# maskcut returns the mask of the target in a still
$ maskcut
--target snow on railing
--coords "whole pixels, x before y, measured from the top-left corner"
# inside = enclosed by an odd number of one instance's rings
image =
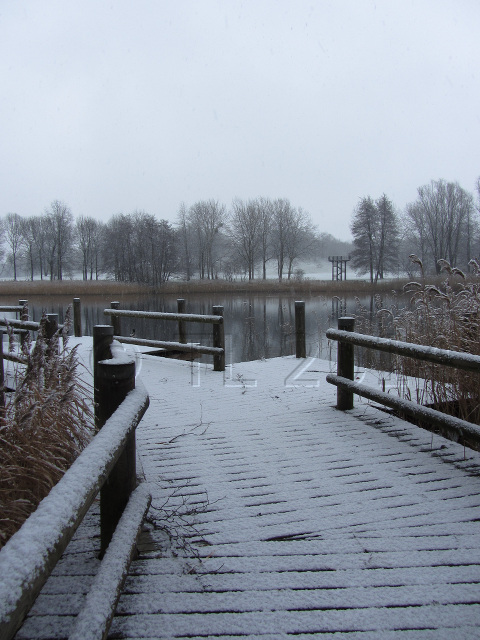
[[[345,317],[338,320],[338,330],[330,329],[326,332],[327,339],[338,340],[337,375],[328,374],[326,380],[337,387],[337,408],[341,410],[353,409],[353,398],[355,394],[400,411],[420,421],[422,427],[439,433],[445,437],[480,452],[480,427],[472,423],[401,398],[397,398],[353,381],[354,377],[354,345],[391,353],[469,371],[480,372],[480,356],[471,354],[448,350],[361,334],[354,332],[354,318]]]
[[[104,557],[95,589],[100,589],[102,584],[109,584],[109,592],[87,598],[86,607],[94,607],[94,616],[87,611],[82,614],[82,638],[104,637],[113,614],[141,524],[151,501],[148,491],[135,492],[134,503],[123,520],[122,531],[116,529],[136,484],[135,455],[135,430],[149,404],[148,394],[140,382],[135,389],[135,362],[121,356],[112,344],[113,328],[108,326],[94,329],[94,380],[96,407],[95,415],[98,433],[44,500],[0,551],[0,640],[7,640],[13,637],[99,491],[101,491],[101,553]],[[108,605],[108,610],[99,615],[98,604],[100,600]],[[85,620],[90,620],[90,635],[85,633]],[[121,542],[121,554],[112,535]],[[137,521],[132,523],[132,514],[136,514]],[[114,576],[121,582],[112,584]],[[110,359],[111,351],[115,357]]]
[[[105,309],[104,314],[110,317],[114,329],[115,339],[122,343],[153,347],[173,351],[213,355],[214,371],[225,371],[225,344],[224,329],[223,306],[213,306],[213,315],[190,314],[184,313],[185,305],[185,299],[177,299],[178,313],[123,310],[119,308],[119,302],[111,302],[111,309]],[[170,341],[148,340],[131,336],[121,336],[120,317],[140,318],[175,321],[178,323],[179,342]],[[213,336],[213,347],[187,343],[185,326],[186,322],[206,323],[212,324]]]

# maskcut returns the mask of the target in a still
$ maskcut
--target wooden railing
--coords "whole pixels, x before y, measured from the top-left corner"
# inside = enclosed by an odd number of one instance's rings
[[[19,334],[20,338],[20,344],[23,344],[29,332],[37,332],[40,327],[40,322],[29,321],[28,300],[20,300],[18,305],[6,305],[0,306],[0,314],[8,312],[14,312],[21,318],[11,319],[6,319],[0,316],[0,326],[11,327],[14,333]],[[47,338],[54,336],[59,329],[63,329],[63,325],[58,323],[58,314],[46,314],[46,318],[45,329]],[[3,353],[3,333],[0,329],[1,349],[3,358],[18,363],[25,364],[26,360],[24,356],[14,353]]]
[[[225,371],[225,344],[223,310],[223,306],[213,306],[211,315],[189,314],[179,311],[184,308],[184,300],[180,299],[177,301],[179,312],[175,313],[144,311],[119,310],[119,302],[111,302],[111,309],[105,309],[104,314],[110,317],[114,330],[115,339],[122,343],[142,346],[146,346],[191,353],[213,355],[214,371]],[[142,339],[143,338],[122,336],[120,321],[121,317],[139,318],[176,321],[178,324],[179,342]],[[212,324],[213,334],[213,346],[205,346],[192,343],[187,343],[185,326],[186,322],[191,322]]]
[[[338,320],[338,330],[330,329],[326,332],[327,338],[338,341],[337,374],[328,374],[326,380],[337,387],[337,408],[341,410],[353,409],[353,394],[366,398],[394,409],[419,421],[422,427],[480,452],[480,427],[467,421],[380,391],[366,385],[354,382],[354,345],[435,363],[468,371],[480,372],[480,356],[459,352],[360,334],[354,332],[354,318],[345,317]]]
[[[143,519],[150,505],[151,497],[145,484],[136,488],[135,453],[135,430],[149,404],[148,394],[141,383],[135,389],[135,362],[127,357],[120,345],[113,343],[113,327],[94,327],[94,382],[96,407],[95,416],[98,433],[44,500],[0,551],[0,640],[8,640],[13,637],[99,491],[100,491],[101,549],[102,563],[70,638],[86,640],[90,638],[102,638],[106,636],[135,547]]]

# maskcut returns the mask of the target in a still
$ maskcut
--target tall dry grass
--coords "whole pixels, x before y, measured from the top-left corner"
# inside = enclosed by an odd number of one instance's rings
[[[88,442],[93,432],[93,416],[87,400],[90,392],[80,384],[77,371],[79,366],[76,348],[68,348],[68,335],[70,320],[69,310],[63,331],[48,339],[45,330],[46,316],[42,320],[36,343],[32,349],[28,341],[20,348],[27,361],[26,365],[17,365],[15,375],[15,392],[7,395],[6,407],[0,409],[0,548],[35,509],[38,504],[58,481]],[[15,349],[13,333],[8,327],[10,350]]]
[[[404,341],[457,351],[480,355],[480,265],[475,259],[470,262],[471,273],[467,274],[449,264],[445,259],[439,262],[445,279],[440,286],[427,284],[424,277],[418,282],[410,282],[404,289],[412,294],[409,307],[398,311],[393,320],[396,338]],[[395,363],[399,393],[404,397],[435,408],[480,425],[480,374],[459,370],[436,364],[423,362],[397,356]],[[410,258],[419,266],[423,276],[423,265],[415,255]]]
[[[116,282],[111,280],[94,280],[90,281],[76,280],[58,280],[52,281],[46,280],[24,281],[16,280],[18,281],[0,281],[0,296],[12,296],[20,298],[24,297],[45,295],[46,296],[57,296],[107,295],[132,295],[151,292],[152,288],[146,285],[142,285],[135,283]]]
[[[116,282],[111,280],[85,281],[75,280],[49,281],[0,281],[0,296],[20,298],[39,295],[50,296],[93,296],[97,295],[126,296],[141,294],[177,295],[194,294],[215,294],[219,293],[239,295],[252,294],[282,294],[296,296],[324,294],[329,295],[354,293],[358,295],[381,292],[400,291],[407,280],[401,279],[379,281],[375,284],[362,280],[333,281],[329,280],[289,280],[285,279],[281,281],[275,279],[246,281],[233,281],[221,279],[212,280],[192,280],[188,281],[172,280],[157,288],[135,283]]]

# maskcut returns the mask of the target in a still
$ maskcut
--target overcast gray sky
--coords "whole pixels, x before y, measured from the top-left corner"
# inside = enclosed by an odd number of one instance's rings
[[[74,213],[106,220],[116,213],[139,209],[173,221],[182,200],[188,205],[200,199],[215,198],[229,206],[233,197],[286,197],[309,212],[318,229],[347,240],[353,208],[362,196],[387,194],[399,209],[415,199],[417,187],[439,178],[456,181],[471,192],[480,173],[480,4],[479,0],[115,0],[0,0],[0,216],[10,211],[25,215],[39,214],[55,199],[66,201]]]

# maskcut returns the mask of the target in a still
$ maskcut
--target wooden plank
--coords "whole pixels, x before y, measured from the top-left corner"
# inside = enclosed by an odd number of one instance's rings
[[[148,394],[143,386],[139,385],[128,397],[70,468],[19,530],[0,551],[0,576],[5,577],[0,583],[0,638],[4,640],[12,637],[22,622],[46,580],[61,556],[72,536],[117,460],[129,435],[137,426],[148,406]]]
[[[133,492],[113,535],[112,539],[81,611],[76,620],[75,626],[69,637],[70,640],[95,640],[106,638],[128,570],[136,549],[137,541],[141,531],[143,521],[151,503],[151,496],[146,484],[142,484]]]

